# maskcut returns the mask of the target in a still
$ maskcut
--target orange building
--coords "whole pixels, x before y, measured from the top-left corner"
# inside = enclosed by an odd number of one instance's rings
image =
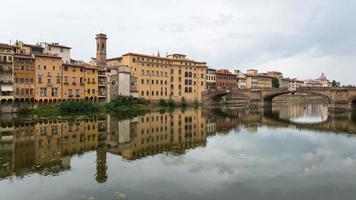
[[[98,95],[98,68],[94,66],[90,65],[85,65],[84,70],[84,82],[85,80],[84,89],[84,95],[86,100],[95,100],[96,102]]]
[[[61,81],[62,73],[62,61],[60,57],[54,55],[46,54],[36,54],[35,57],[35,101],[40,102],[38,103],[55,102],[61,100],[62,96],[61,97],[62,91]]]
[[[15,90],[15,99],[20,100],[34,100],[34,84],[35,74],[34,70],[35,66],[35,58],[30,55],[22,54],[15,54],[14,56],[14,60],[13,64],[14,68]]]
[[[72,99],[81,100],[79,99],[84,99],[84,84],[85,86],[84,77],[84,65],[80,64],[63,64],[62,75],[62,80],[63,84],[62,87],[62,98],[65,100]]]
[[[220,69],[222,70],[217,70],[216,75],[216,85],[218,89],[230,89],[236,87],[237,87],[237,76],[231,73],[229,70],[225,69]]]

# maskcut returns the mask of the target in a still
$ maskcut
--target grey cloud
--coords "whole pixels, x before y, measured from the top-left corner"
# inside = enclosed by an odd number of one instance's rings
[[[338,1],[328,0],[269,0],[265,1],[253,0],[203,0],[154,0],[150,1],[136,0],[110,0],[104,1],[94,0],[88,1],[80,0],[74,1],[64,0],[56,4],[50,1],[41,0],[25,1],[16,0],[2,2],[2,7],[7,8],[1,12],[0,16],[4,21],[0,35],[0,42],[19,39],[33,43],[43,40],[61,42],[73,47],[72,51],[75,58],[87,60],[95,54],[94,36],[97,32],[106,32],[109,37],[109,56],[116,56],[130,51],[151,54],[157,50],[186,53],[190,58],[206,61],[211,66],[216,67],[225,66],[231,68],[239,67],[243,70],[252,67],[262,70],[269,69],[281,69],[288,76],[294,76],[302,78],[312,78],[324,72],[331,78],[341,80],[344,84],[355,83],[354,77],[350,74],[356,74],[354,68],[356,48],[356,25],[354,21],[354,10],[356,2],[351,0]],[[15,8],[18,15],[13,12]]]

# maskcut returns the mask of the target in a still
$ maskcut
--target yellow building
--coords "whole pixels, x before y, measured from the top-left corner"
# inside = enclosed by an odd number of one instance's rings
[[[98,96],[98,68],[94,66],[86,64],[84,68],[84,82],[85,80],[84,87],[84,95],[86,100],[92,100],[96,101]]]
[[[14,61],[13,65],[14,65],[15,92],[15,99],[20,100],[34,100],[34,91],[35,69],[35,60],[31,55],[21,54],[15,54],[14,57]]]
[[[272,77],[265,75],[262,74],[252,75],[247,74],[246,79],[246,88],[249,89],[265,89],[272,88]]]
[[[38,103],[55,102],[61,100],[62,96],[62,87],[61,83],[62,73],[62,61],[60,57],[54,55],[46,54],[36,54],[35,57],[35,96],[35,101],[40,102]]]
[[[205,62],[200,62],[188,59],[185,55],[179,54],[168,55],[167,57],[153,56],[134,53],[128,53],[120,57],[107,60],[107,66],[127,65],[131,70],[131,74],[137,78],[137,87],[139,96],[148,100],[156,101],[162,98],[165,99],[172,99],[176,101],[180,101],[184,97],[186,101],[201,100],[202,94],[206,87],[205,84],[205,75],[207,67]]]
[[[85,94],[84,93],[85,86],[84,75],[84,69],[84,65],[80,64],[63,64],[62,75],[62,84],[63,82],[62,89],[62,98],[65,100],[73,99],[78,100],[84,99]]]

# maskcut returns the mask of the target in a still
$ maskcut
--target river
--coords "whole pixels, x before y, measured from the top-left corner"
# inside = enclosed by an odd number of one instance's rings
[[[170,112],[153,112],[130,119],[119,120],[112,116],[102,115],[74,119],[56,118],[50,119],[31,116],[0,115],[0,200],[89,200],[141,199],[150,200],[165,199],[173,200],[192,199],[196,200],[235,199],[338,199],[355,199],[356,192],[356,112],[347,113],[329,114],[326,104],[277,104],[270,109],[256,110],[233,108],[212,108],[177,110]]]

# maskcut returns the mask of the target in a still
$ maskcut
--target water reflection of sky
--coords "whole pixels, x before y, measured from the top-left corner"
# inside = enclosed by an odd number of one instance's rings
[[[182,156],[162,155],[162,154],[129,162],[124,160],[119,156],[108,154],[108,180],[103,184],[98,184],[95,180],[96,167],[95,165],[96,153],[92,152],[72,159],[71,164],[72,169],[56,177],[44,176],[33,174],[23,179],[8,180],[0,182],[0,199],[6,199],[10,196],[14,199],[80,199],[92,197],[96,199],[119,199],[117,193],[128,193],[128,199],[352,199],[356,194],[356,137],[343,135],[329,134],[285,128],[271,129],[273,128],[260,127],[256,133],[250,133],[243,129],[239,133],[231,132],[227,135],[220,135],[209,137],[206,147],[190,150]]]

